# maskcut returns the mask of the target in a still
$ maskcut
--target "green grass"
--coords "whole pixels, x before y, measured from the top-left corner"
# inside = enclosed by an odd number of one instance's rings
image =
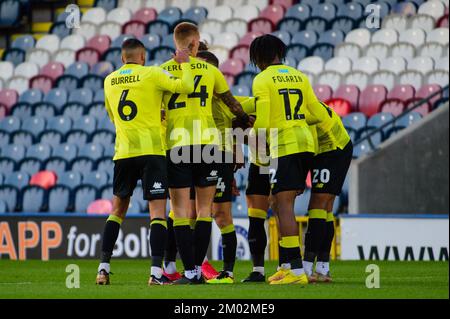
[[[335,281],[329,285],[321,284],[309,285],[303,288],[297,285],[279,286],[271,286],[267,284],[245,284],[237,283],[233,285],[169,286],[147,286],[149,262],[140,260],[113,260],[112,267],[111,286],[95,286],[97,261],[85,260],[69,260],[44,262],[38,261],[16,261],[0,260],[0,298],[137,298],[190,299],[194,298],[207,299],[215,298],[243,299],[247,298],[276,299],[335,298],[351,299],[356,298],[449,298],[448,262],[332,262],[332,271]],[[67,264],[77,264],[80,268],[80,289],[67,289],[65,283],[68,275],[65,271]],[[372,263],[377,264],[380,270],[380,289],[368,289],[365,285],[367,275],[366,266]],[[250,262],[238,262],[235,271],[237,281],[243,279],[249,272],[251,268]],[[266,268],[270,275],[276,269],[275,263],[269,262]],[[220,268],[221,262],[214,262],[215,267]]]

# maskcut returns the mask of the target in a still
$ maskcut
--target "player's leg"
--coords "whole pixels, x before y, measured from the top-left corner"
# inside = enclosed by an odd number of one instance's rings
[[[176,257],[178,252],[176,244],[176,241],[174,229],[174,220],[175,218],[171,203],[170,205],[171,208],[167,218],[167,241],[165,250],[164,255],[164,270],[163,274],[172,281],[178,280],[182,277],[177,270],[176,265]]]
[[[132,158],[115,161],[114,167],[113,190],[113,209],[111,214],[108,218],[105,225],[103,233],[101,259],[96,280],[96,284],[103,285],[108,285],[110,282],[109,278],[110,270],[110,262],[115,244],[119,234],[121,225],[126,215],[130,200],[130,198],[136,186],[139,175],[139,167],[136,166],[135,159]]]

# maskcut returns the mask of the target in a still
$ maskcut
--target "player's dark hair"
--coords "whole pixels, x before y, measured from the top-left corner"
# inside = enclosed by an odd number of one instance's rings
[[[204,40],[205,41],[201,41],[199,42],[199,46],[198,50],[201,51],[207,51],[209,50],[209,46],[207,42]]]
[[[216,55],[209,51],[200,51],[197,53],[197,57],[202,59],[211,64],[217,67],[219,66],[219,60]]]
[[[143,43],[139,40],[134,38],[132,38],[125,40],[122,44],[122,50],[134,50],[140,48],[145,50],[145,47]]]
[[[252,64],[257,65],[271,65],[277,56],[281,61],[285,59],[287,51],[287,47],[283,41],[277,37],[269,34],[255,38],[251,44],[250,49],[250,60]]]

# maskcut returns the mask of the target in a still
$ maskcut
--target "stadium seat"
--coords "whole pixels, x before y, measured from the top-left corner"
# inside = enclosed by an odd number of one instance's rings
[[[414,87],[410,85],[396,85],[388,94],[387,98],[390,99],[400,99],[401,101],[405,101],[415,97],[415,93],[416,91]]]
[[[14,71],[14,75],[17,76],[23,76],[29,79],[35,76],[39,73],[39,69],[38,65],[32,62],[23,62],[15,67]]]
[[[418,12],[420,14],[424,14],[429,15],[436,19],[440,18],[445,12],[445,7],[443,3],[439,1],[427,1],[420,6]]]
[[[11,133],[20,129],[21,124],[21,120],[18,118],[13,116],[9,116],[0,121],[0,130],[5,131],[9,133]]]
[[[326,102],[328,106],[332,108],[338,115],[342,117],[347,115],[351,113],[352,109],[351,103],[349,101],[342,99],[331,99]]]
[[[405,105],[403,101],[399,99],[386,99],[381,105],[381,112],[385,113],[389,113],[395,116],[398,116],[403,113],[405,109]]]
[[[415,108],[414,109],[413,111],[419,113],[424,117],[430,113],[432,107],[431,103],[427,102],[421,102],[424,100],[421,98],[415,98],[405,102],[406,108],[407,110]],[[417,105],[421,105],[417,107],[416,108]]]
[[[308,30],[304,30],[306,31],[301,31],[293,34],[291,42],[291,44],[301,44],[309,48],[313,48],[312,47],[317,44],[319,38],[316,32],[314,31]]]
[[[90,203],[94,201],[96,199],[97,193],[95,188],[91,186],[78,186],[74,191],[74,211],[77,213],[85,213]]]
[[[397,119],[395,125],[399,127],[405,128],[415,123],[420,121],[422,119],[422,115],[419,113],[412,111],[402,116]]]
[[[146,28],[147,28],[145,23],[138,21],[132,20],[124,24],[122,28],[122,32],[125,34],[131,35],[137,38],[141,37],[142,36],[146,33]]]
[[[335,46],[343,42],[345,36],[343,31],[339,30],[336,30],[332,29],[334,30],[329,30],[325,32],[320,34],[318,43],[322,43],[329,44],[333,46]]]
[[[68,102],[73,102],[80,103],[87,106],[88,105],[92,103],[93,97],[93,91],[87,88],[83,88],[72,91],[69,95]]]
[[[36,158],[42,160],[46,160],[51,155],[52,149],[48,144],[36,144],[32,146],[27,148],[26,152],[26,156],[29,157]]]
[[[29,184],[33,186],[37,186],[41,187],[46,190],[56,185],[57,177],[55,173],[51,171],[40,171],[32,176],[30,180]]]
[[[154,8],[150,8],[144,7],[145,8],[141,8],[133,14],[132,19],[138,21],[148,24],[149,22],[154,21],[157,17],[158,13],[157,12]]]
[[[58,147],[53,150],[53,156],[60,157],[68,161],[70,161],[77,157],[78,151],[78,147],[75,145],[70,144],[66,143],[67,144],[62,144]]]
[[[151,22],[150,22],[147,27],[147,33],[150,34],[157,35],[161,37],[165,36],[169,34],[170,34],[171,29],[171,25],[168,23],[164,21],[160,20],[156,20]]]
[[[34,135],[27,131],[19,130],[20,131],[15,131],[15,132],[11,134],[11,139],[12,143],[16,145],[20,145],[26,147],[30,147],[34,142]]]
[[[63,213],[67,212],[71,210],[70,206],[71,196],[70,188],[66,186],[62,185],[56,185],[48,191],[48,213]]]
[[[4,155],[2,153],[0,148],[0,156],[1,154],[0,161],[0,168],[2,173],[5,174],[13,172],[15,168],[16,164],[16,163],[15,159],[11,158],[10,158],[8,154]]]
[[[69,28],[67,28],[65,21],[63,22],[54,22],[51,27],[49,31],[50,34],[55,35],[59,37],[59,39],[62,39],[70,35],[71,33],[71,29]]]
[[[287,49],[287,57],[290,57],[298,61],[300,61],[309,55],[308,54],[309,51],[307,47],[303,45],[299,44],[291,44]]]
[[[293,6],[289,8],[288,9],[286,13],[285,17],[290,18],[296,18],[302,21],[304,21],[311,16],[311,8],[310,6],[306,4],[301,3]]]
[[[369,119],[367,123],[367,128],[379,128],[394,120],[395,116],[391,113],[378,113],[369,118]],[[387,136],[389,130],[393,128],[394,124],[391,124],[383,128],[383,132],[384,136]]]
[[[355,29],[347,34],[345,38],[345,42],[348,43],[352,43],[357,45],[361,47],[364,47],[370,44],[371,38],[371,32],[366,29]]]
[[[100,214],[107,215],[111,214],[113,208],[111,200],[103,199],[99,199],[90,203],[87,208],[87,213],[90,214]]]
[[[318,84],[319,85],[314,85],[314,87],[313,88],[316,95],[319,100],[322,101],[326,102],[332,98],[333,92],[332,88],[330,86],[326,85],[322,85]]]
[[[46,130],[41,133],[37,139],[38,142],[39,140],[39,143],[48,145],[53,146],[57,146],[62,143],[64,137],[62,133],[55,130]]]
[[[66,135],[66,142],[70,144],[75,144],[78,148],[79,149],[85,145],[87,143],[89,134],[82,130],[70,130]]]
[[[177,21],[181,19],[182,15],[182,11],[179,8],[175,7],[167,7],[158,14],[158,20],[161,20],[166,22],[172,25]],[[224,18],[225,20],[231,17],[232,16],[228,17],[228,16]],[[219,9],[221,8],[217,8],[215,9]]]
[[[34,89],[38,89],[42,91],[44,94],[49,92],[52,88],[53,86],[53,82],[52,78],[49,77],[44,75],[39,75],[32,77],[29,82],[30,84],[30,88]]]
[[[76,60],[78,61],[87,63],[88,65],[92,67],[95,63],[99,62],[101,54],[95,49],[86,47],[81,49],[76,52]]]
[[[355,60],[361,57],[362,53],[362,52],[361,48],[357,45],[352,43],[342,43],[335,48],[335,56],[338,57],[347,57],[351,59],[351,60]]]
[[[21,126],[23,130],[27,131],[31,133],[36,137],[45,130],[46,126],[46,121],[44,118],[33,116],[35,117],[31,117],[24,120]]]
[[[21,3],[18,1],[5,0],[7,1],[2,1],[0,4],[0,24],[11,26],[15,26],[19,21],[21,12],[22,12],[21,7]]]
[[[387,95],[387,90],[385,86],[379,85],[371,85],[364,89],[361,93],[359,104],[359,110],[364,113],[369,117],[379,112],[381,103],[385,100]]]
[[[351,106],[351,110],[355,112],[358,110],[359,103],[360,89],[355,85],[342,85],[334,92],[333,96],[334,98],[343,99],[349,102]]]
[[[380,68],[380,70],[389,71],[394,73],[397,75],[404,71],[406,71],[407,66],[407,62],[405,58],[401,57],[390,57],[385,59],[381,59]]]
[[[52,58],[54,62],[59,62],[63,64],[65,68],[69,67],[71,64],[75,63],[76,53],[75,51],[68,49],[61,49],[54,53]]]
[[[336,17],[337,11],[336,5],[330,2],[328,3],[319,4],[312,6],[312,11],[311,16],[314,17],[321,17],[329,21],[333,20]]]
[[[389,90],[393,89],[394,88],[397,81],[397,79],[396,74],[390,71],[383,70],[385,71],[378,71],[372,74],[371,79],[371,84],[374,85],[383,85]]]
[[[435,19],[431,16],[423,14],[419,14],[419,15],[412,16],[409,21],[410,28],[414,29],[418,29],[418,28],[427,32],[432,31],[435,27]]]
[[[29,184],[30,178],[29,174],[28,174],[24,172],[12,172],[7,174],[6,176],[4,184],[5,185],[7,185],[12,186],[18,189],[22,189],[23,188]]]
[[[9,80],[13,75],[14,73],[14,64],[8,61],[0,61],[0,79],[2,79],[5,81]]]
[[[73,34],[69,36],[64,38],[63,38],[60,44],[60,48],[63,49],[69,49],[73,51],[77,51],[85,47],[86,42],[85,38],[81,35],[77,34]],[[93,37],[88,37],[89,39]]]
[[[14,212],[18,209],[19,192],[15,187],[3,185],[4,186],[0,185],[0,200],[1,200],[5,203],[6,203],[8,213],[9,212]]]
[[[18,94],[15,90],[9,89],[2,89],[4,90],[0,90],[0,100],[2,105],[7,106],[5,107],[9,110],[15,103],[17,103],[18,98]],[[1,130],[1,126],[0,128]]]
[[[99,24],[105,21],[106,19],[106,14],[107,14],[105,9],[101,7],[95,7],[87,10],[82,16],[81,21],[84,22],[89,22],[95,24]]]
[[[317,82],[317,84],[328,85],[333,89],[333,91],[337,90],[338,88],[342,83],[342,76],[340,73],[333,71],[325,71],[319,75]]]
[[[383,20],[382,28],[385,29],[394,29],[399,32],[406,30],[408,26],[408,20],[406,16],[398,15],[390,15]]]
[[[71,171],[74,171],[82,173],[93,171],[95,164],[94,160],[90,158],[84,157],[79,157],[72,160],[71,165]]]
[[[449,82],[449,73],[448,71],[440,70],[434,70],[436,71],[432,71],[426,75],[426,83],[431,84],[437,84],[441,86],[442,87],[448,86]]]
[[[93,172],[86,172],[85,174],[81,174],[83,175],[83,184],[86,185],[90,185],[95,187],[98,188],[102,187],[108,183],[108,173],[104,171],[97,171]]]
[[[353,67],[352,67],[354,71],[361,71],[369,74],[369,75],[374,73],[379,70],[380,65],[379,60],[375,57],[363,57],[353,62]]]
[[[372,43],[378,43],[385,44],[389,46],[390,46],[398,42],[399,38],[399,34],[397,30],[393,29],[384,28],[377,31],[375,32],[372,37]]]
[[[358,113],[352,113],[344,117],[343,117],[342,121],[345,127],[348,128],[358,131],[366,127],[367,120],[367,116],[363,113],[356,112]]]
[[[298,65],[298,69],[303,72],[308,72],[317,75],[324,71],[325,63],[321,57],[312,56],[301,60],[299,64]]]
[[[103,155],[104,149],[102,145],[96,144],[87,144],[79,148],[79,152],[78,156],[82,157],[86,157],[91,159],[96,160],[102,157],[103,157]]]
[[[261,32],[267,34],[267,33],[271,33],[274,31],[275,27],[272,21],[266,18],[260,18],[262,17],[251,20],[248,24],[248,30],[252,32]]]
[[[3,131],[0,130],[0,147],[2,147],[9,144],[10,136],[11,135],[7,132]],[[1,116],[0,119],[1,121]],[[1,111],[1,107],[0,109]],[[1,155],[1,151],[0,153]]]
[[[293,35],[298,32],[302,29],[302,21],[296,18],[291,17],[287,17],[283,19],[278,23],[277,28],[278,30],[288,32],[292,35]]]
[[[25,51],[30,50],[28,49],[34,48],[36,41],[32,35],[27,34],[18,37],[12,41],[11,48],[15,48],[24,50]]]
[[[338,17],[331,21],[330,23],[331,27],[329,28],[332,30],[340,31],[346,34],[353,30],[356,20],[353,19],[348,17]]]
[[[367,140],[364,140],[364,141],[354,146],[353,153],[353,158],[359,158],[372,152],[372,148],[370,144]]]
[[[434,97],[429,100],[429,101],[432,105],[442,97],[442,94],[437,92],[440,92],[442,88],[437,84],[429,84],[422,86],[417,92],[416,97],[425,99],[430,97],[431,95],[435,95]]]
[[[364,72],[358,71],[353,71],[355,72],[350,72],[346,74],[344,79],[343,84],[357,86],[361,92],[363,90],[369,85],[369,80],[370,78],[368,74]]]
[[[222,72],[231,74],[234,76],[244,71],[244,63],[239,59],[230,59],[226,61],[220,66],[220,69]]]
[[[22,200],[21,211],[28,213],[43,212],[47,209],[46,204],[47,195],[45,189],[38,186],[29,186],[24,188],[22,192]]]
[[[102,54],[110,47],[111,43],[111,39],[106,35],[97,35],[90,39],[87,43],[87,47],[92,48],[96,50],[101,54]]]
[[[109,175],[107,176],[112,176],[113,174],[114,168],[114,164],[111,158],[109,157],[105,157],[98,159],[96,164],[97,166],[97,171],[100,172],[105,172]]]
[[[4,51],[3,56],[3,61],[6,61],[11,63],[15,66],[25,61],[26,55],[26,51],[25,51],[21,49],[12,49],[12,48]]]
[[[16,103],[11,109],[11,115],[20,119],[23,120],[29,117],[31,117],[33,112],[32,109],[31,105],[28,103],[18,102],[20,103]]]
[[[328,60],[326,64],[325,65],[325,70],[328,71],[334,71],[339,73],[342,75],[346,74],[352,70],[352,62],[349,58],[345,57],[335,57],[329,60]]]
[[[346,17],[354,19],[360,19],[364,14],[364,8],[360,3],[350,2],[352,3],[341,4],[337,6],[337,16],[340,17]]]
[[[18,170],[24,172],[29,173],[27,174],[32,175],[38,172],[42,169],[42,163],[39,159],[35,158],[23,158],[18,164]]]
[[[201,24],[206,18],[208,14],[208,10],[206,8],[196,6],[198,7],[191,7],[187,10],[186,10],[181,18],[191,20],[198,24]]]
[[[53,104],[44,102],[40,102],[42,103],[37,103],[33,105],[34,110],[33,113],[34,116],[44,118],[49,118],[54,117],[57,113],[58,112],[56,108]]]
[[[58,176],[59,176],[63,173],[68,170],[68,161],[62,158],[58,157],[51,157],[45,161],[43,165],[43,169],[47,171],[51,171],[55,173],[57,177]]]
[[[0,200],[0,213],[2,214],[7,212],[8,210],[6,202],[2,200]]]
[[[317,17],[313,17],[311,18],[310,18],[306,21],[305,30],[313,30],[319,33],[325,32],[327,30],[328,24],[327,20],[323,19],[325,18]]]
[[[296,197],[294,205],[294,211],[296,216],[305,216],[308,212],[308,208],[311,195],[311,191],[308,187],[304,192],[304,193],[299,196]]]
[[[174,52],[174,49],[170,47],[161,46],[156,48],[151,51],[151,55],[155,60],[166,61],[170,60],[171,59]]]
[[[273,35],[277,37],[283,41],[286,45],[289,45],[291,42],[291,36],[289,32],[287,31],[274,31],[276,32],[272,32],[272,36]]]
[[[423,75],[419,72],[415,71],[407,71],[400,73],[398,79],[398,84],[407,85],[412,85],[417,91],[424,83],[424,79]],[[431,83],[433,82],[428,82]]]
[[[232,94],[236,96],[251,96],[251,92],[250,88],[246,85],[236,85],[231,88],[231,90]]]
[[[58,185],[62,185],[68,187],[72,189],[80,185],[82,181],[82,176],[80,172],[74,171],[67,171],[57,176],[58,177],[57,182]]]

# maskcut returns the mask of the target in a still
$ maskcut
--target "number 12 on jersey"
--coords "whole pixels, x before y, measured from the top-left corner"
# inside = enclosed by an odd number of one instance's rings
[[[286,115],[286,120],[301,120],[305,119],[305,115],[304,114],[300,114],[300,109],[303,103],[303,94],[301,90],[299,89],[279,89],[279,94],[283,96],[284,100],[285,109]],[[291,100],[291,96],[292,96],[294,95],[298,96],[298,99],[294,109],[294,113],[292,116]]]

